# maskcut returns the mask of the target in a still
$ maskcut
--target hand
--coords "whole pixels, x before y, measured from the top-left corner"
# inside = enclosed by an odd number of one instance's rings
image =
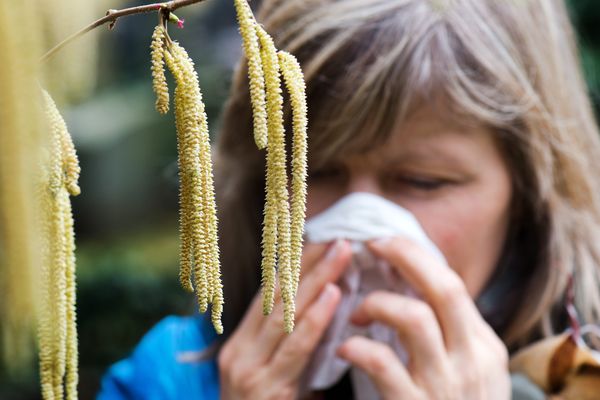
[[[324,245],[307,244],[304,249],[302,260],[302,279],[299,286],[296,302],[296,326],[291,334],[284,333],[283,306],[278,294],[273,311],[268,317],[262,314],[262,293],[258,293],[237,329],[225,343],[219,355],[218,362],[220,373],[222,399],[292,399],[297,397],[300,377],[321,337],[331,320],[341,297],[340,289],[332,283],[336,281],[348,265],[352,254],[350,246],[346,241],[337,241],[328,248]]]
[[[389,262],[412,286],[420,291],[427,302],[385,291],[377,291],[368,295],[353,315],[353,323],[364,325],[377,321],[395,328],[409,355],[409,364],[405,367],[390,347],[363,337],[351,337],[338,350],[338,355],[366,372],[377,387],[384,399],[510,399],[510,382],[507,351],[503,343],[481,316],[458,275],[432,255],[408,239],[398,237],[382,241],[369,242],[368,246],[375,255]]]

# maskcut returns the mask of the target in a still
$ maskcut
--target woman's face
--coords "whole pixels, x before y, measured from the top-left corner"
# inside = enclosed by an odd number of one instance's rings
[[[344,196],[353,192],[368,192],[379,195],[398,204],[412,212],[419,221],[429,237],[440,249],[450,265],[462,278],[472,297],[476,297],[482,290],[493,271],[501,252],[508,226],[512,189],[508,168],[488,129],[481,127],[459,127],[439,118],[432,111],[424,109],[414,114],[410,120],[383,145],[365,154],[341,157],[314,171],[309,171],[307,203],[307,219],[322,211]]]

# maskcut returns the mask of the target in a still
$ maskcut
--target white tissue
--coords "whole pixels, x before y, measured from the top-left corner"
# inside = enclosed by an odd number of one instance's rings
[[[408,360],[394,329],[376,322],[365,328],[357,327],[351,324],[349,320],[352,313],[368,293],[374,290],[387,290],[415,297],[415,292],[400,278],[387,262],[376,258],[366,248],[362,242],[373,239],[396,236],[405,236],[420,244],[446,264],[442,254],[426,235],[414,216],[404,208],[379,196],[368,193],[353,193],[341,199],[328,209],[307,221],[305,227],[305,241],[316,243],[331,241],[337,239],[345,239],[351,242],[353,256],[350,265],[337,283],[342,291],[342,299],[330,325],[313,355],[305,373],[303,391],[322,390],[334,385],[352,367],[347,362],[337,357],[335,353],[337,348],[348,338],[355,335],[362,335],[387,344],[395,351],[404,363]],[[351,375],[355,398],[361,400],[371,400],[379,397],[375,388],[366,375],[356,368],[352,368]]]

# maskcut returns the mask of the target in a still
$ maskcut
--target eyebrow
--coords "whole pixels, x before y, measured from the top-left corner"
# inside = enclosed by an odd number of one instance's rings
[[[393,154],[385,154],[381,156],[381,162],[384,164],[398,164],[411,163],[423,161],[437,161],[459,165],[463,165],[465,161],[462,161],[451,152],[431,146],[427,146],[427,148],[417,149],[403,149]]]

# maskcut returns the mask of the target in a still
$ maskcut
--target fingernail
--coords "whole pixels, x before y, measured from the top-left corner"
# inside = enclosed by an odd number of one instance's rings
[[[326,260],[330,261],[336,258],[342,245],[343,239],[337,239],[331,246],[328,250],[326,254]]]

